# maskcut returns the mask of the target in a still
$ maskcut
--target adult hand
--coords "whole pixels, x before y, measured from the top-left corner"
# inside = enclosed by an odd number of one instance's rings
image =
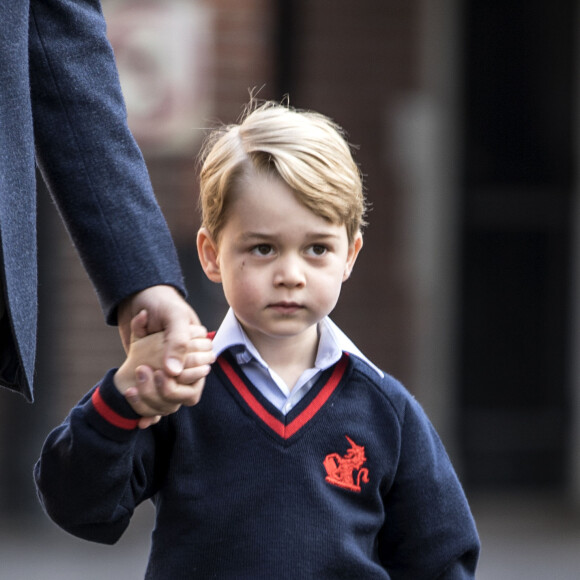
[[[134,338],[139,338],[157,332],[164,332],[165,340],[167,344],[163,359],[163,369],[155,372],[145,364],[138,368],[136,384],[126,390],[125,396],[136,412],[143,416],[138,426],[144,428],[158,421],[160,417],[174,411],[181,405],[191,406],[198,402],[211,364],[215,359],[206,330],[199,322],[197,315],[174,288],[170,286],[154,286],[134,295],[120,306],[118,315],[119,329],[124,348],[128,352],[131,339],[131,321],[137,313],[144,309],[147,313],[146,317],[141,319],[142,323],[133,326]]]
[[[133,295],[120,304],[118,311],[118,324],[122,342],[127,353],[131,339],[131,320],[142,310],[147,310],[147,324],[143,335],[164,331],[166,346],[164,355],[163,368],[169,377],[176,377],[183,371],[189,341],[191,337],[191,326],[197,327],[195,336],[206,336],[207,332],[200,322],[196,314],[174,287],[165,285],[158,285],[146,289]],[[211,347],[203,349],[209,353]],[[206,364],[214,361],[207,359]]]

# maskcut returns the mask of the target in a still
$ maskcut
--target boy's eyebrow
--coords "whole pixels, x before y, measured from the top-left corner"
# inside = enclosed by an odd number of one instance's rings
[[[274,236],[276,234],[257,232],[244,232],[240,235],[240,239],[243,241],[247,240],[264,239],[268,239]]]
[[[240,241],[257,240],[267,240],[275,238],[278,236],[278,232],[274,231],[272,232],[243,232],[240,236]],[[319,239],[317,240],[326,239],[335,239],[339,238],[339,234],[328,232],[323,232],[313,231],[305,234],[306,239]]]

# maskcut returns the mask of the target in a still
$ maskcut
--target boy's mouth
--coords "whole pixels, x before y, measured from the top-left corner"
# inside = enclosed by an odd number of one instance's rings
[[[290,314],[295,312],[304,308],[302,305],[295,302],[280,301],[280,302],[273,303],[269,305],[269,308],[283,314]]]

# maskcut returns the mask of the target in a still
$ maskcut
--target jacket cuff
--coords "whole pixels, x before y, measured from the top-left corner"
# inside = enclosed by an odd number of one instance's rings
[[[136,413],[115,386],[113,379],[116,369],[111,369],[105,376],[100,384],[95,388],[87,405],[87,421],[96,429],[109,438],[120,441],[131,438],[138,427],[138,422],[141,416]]]

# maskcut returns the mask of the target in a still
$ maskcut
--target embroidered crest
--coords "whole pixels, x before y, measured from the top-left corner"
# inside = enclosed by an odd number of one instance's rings
[[[326,481],[336,486],[355,492],[361,492],[361,480],[364,484],[369,482],[368,469],[363,466],[367,460],[364,446],[357,445],[351,438],[345,436],[351,447],[347,451],[345,455],[341,456],[337,453],[331,453],[325,457],[323,464],[327,474]]]

